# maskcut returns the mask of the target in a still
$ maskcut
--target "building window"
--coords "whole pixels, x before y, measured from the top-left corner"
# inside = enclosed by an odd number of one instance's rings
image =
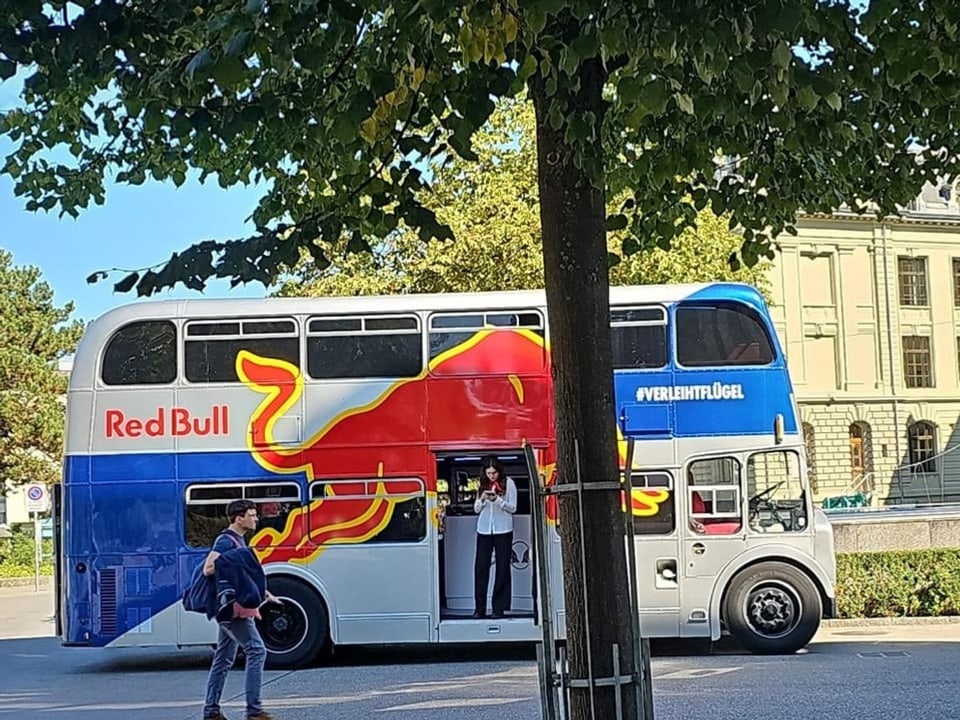
[[[923,257],[898,257],[898,266],[900,301],[901,306],[928,306],[927,281],[927,259]]]
[[[953,281],[954,297],[954,303],[955,307],[960,307],[960,258],[954,258],[952,261]]]
[[[906,336],[902,338],[905,386],[909,388],[930,388],[934,386],[933,382],[930,343],[930,338],[925,336]]]
[[[957,340],[957,356],[958,370],[958,374],[960,374],[960,337],[957,337],[956,342]]]
[[[871,491],[873,487],[872,477],[873,465],[871,431],[869,424],[862,422],[855,422],[849,426],[849,441],[852,485],[855,490]]]
[[[908,443],[910,470],[915,473],[936,473],[936,453],[935,430],[934,424],[924,421],[911,424],[908,429]]]
[[[817,487],[816,464],[816,451],[815,430],[811,424],[804,422],[802,425],[802,431],[805,448],[809,487],[816,493]]]

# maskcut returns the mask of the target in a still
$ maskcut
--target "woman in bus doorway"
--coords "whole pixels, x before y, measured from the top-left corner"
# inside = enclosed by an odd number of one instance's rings
[[[501,618],[510,608],[512,592],[511,583],[511,555],[514,525],[513,518],[517,503],[517,489],[513,480],[505,474],[502,466],[497,458],[488,455],[482,462],[480,484],[474,510],[478,514],[475,565],[475,618],[486,618],[487,596],[492,552],[496,563],[492,601],[492,617]]]

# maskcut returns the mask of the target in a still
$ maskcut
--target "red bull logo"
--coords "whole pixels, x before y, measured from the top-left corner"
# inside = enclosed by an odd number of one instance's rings
[[[192,436],[229,435],[229,409],[227,405],[215,405],[208,412],[197,414],[185,407],[158,408],[154,414],[146,418],[128,417],[121,409],[107,409],[104,413],[106,438],[130,438],[171,436],[176,437]]]

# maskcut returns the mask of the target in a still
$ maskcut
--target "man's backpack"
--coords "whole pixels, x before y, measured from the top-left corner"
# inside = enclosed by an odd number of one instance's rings
[[[200,613],[210,617],[210,610],[216,607],[216,577],[203,575],[204,557],[193,570],[190,582],[182,596],[182,602],[186,611]],[[236,547],[242,546],[232,533],[223,532],[228,535]]]

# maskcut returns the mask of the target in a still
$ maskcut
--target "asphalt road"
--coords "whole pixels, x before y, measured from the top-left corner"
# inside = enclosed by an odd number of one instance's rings
[[[957,716],[958,676],[955,662],[960,645],[960,624],[941,625],[825,628],[805,653],[787,657],[756,657],[728,648],[706,652],[702,647],[675,643],[655,645],[653,663],[656,720],[808,720],[812,718],[939,720]],[[492,646],[482,649],[373,650],[341,652],[326,666],[293,672],[268,672],[264,692],[267,707],[285,720],[343,720],[361,717],[379,717],[397,720],[462,717],[471,720],[535,719],[540,718],[535,661],[529,648]],[[33,718],[182,720],[199,717],[209,651],[63,649],[52,636],[0,640],[0,718]],[[35,596],[12,629],[9,624],[10,591],[0,591],[0,635],[29,634],[30,627],[44,628],[43,604]],[[242,718],[242,672],[238,669],[228,679],[226,712],[230,718]]]

